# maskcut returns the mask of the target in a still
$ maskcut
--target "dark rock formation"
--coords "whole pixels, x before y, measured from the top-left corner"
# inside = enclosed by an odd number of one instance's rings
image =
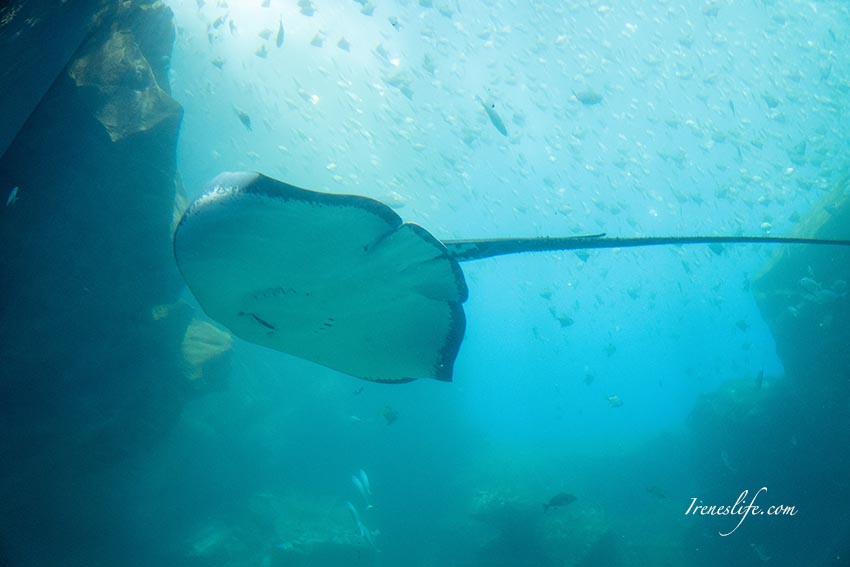
[[[230,342],[197,324],[187,337],[193,311],[178,301],[182,285],[170,250],[178,178],[175,151],[183,109],[169,95],[167,74],[174,33],[171,10],[159,2],[67,2],[67,6],[99,6],[98,15],[56,21],[73,8],[58,8],[43,22],[52,22],[61,46],[51,42],[42,29],[35,37],[40,43],[21,55],[22,66],[3,69],[3,106],[26,118],[0,159],[0,237],[4,243],[0,257],[0,493],[0,543],[12,564],[127,564],[109,553],[122,549],[120,538],[102,531],[105,526],[120,525],[120,506],[101,478],[113,468],[152,446],[174,425],[188,396],[226,371],[224,365],[205,366],[225,353]],[[19,80],[30,85],[32,113],[11,104],[7,97],[19,97],[21,90],[9,87]],[[57,75],[54,68],[63,58],[42,53],[56,49],[66,54],[82,36],[85,40]],[[3,207],[11,187],[19,187],[16,201]],[[16,22],[14,3],[0,14]],[[3,44],[13,25],[0,23]]]
[[[8,2],[0,2],[0,100],[3,104],[3,118],[0,122],[0,156],[6,150],[25,121],[80,45],[96,25],[98,15],[108,4],[107,0],[69,0],[63,3],[52,0],[12,0]]]
[[[71,64],[68,72],[89,114],[95,117],[106,130],[114,143],[132,135],[162,128],[162,134],[170,137],[179,123],[182,112],[180,105],[170,97],[164,62],[167,66],[168,54],[157,53],[150,61],[143,51],[143,43],[138,38],[137,32],[115,26],[111,34],[102,41],[88,44]],[[166,8],[141,10],[136,17],[154,18],[160,20],[171,13]],[[162,39],[162,44],[154,43],[150,46],[173,45],[173,35]],[[170,21],[160,22],[165,29],[171,29]]]
[[[842,247],[814,247],[790,246],[783,249],[754,280],[753,287],[758,305],[776,340],[778,353],[790,378],[804,384],[807,389],[824,388],[830,391],[840,387],[844,393],[850,392],[850,333],[846,323],[850,318],[850,251]],[[803,236],[842,239],[850,238],[850,174],[838,182],[832,190],[799,225],[796,234]]]
[[[773,334],[786,375],[783,379],[752,377],[726,383],[715,392],[702,395],[690,417],[697,463],[699,495],[705,502],[720,503],[743,490],[757,491],[762,485],[768,488],[772,503],[785,500],[802,512],[791,522],[754,522],[746,527],[752,541],[770,540],[771,563],[786,565],[809,564],[826,565],[836,561],[841,542],[845,541],[850,525],[847,516],[834,512],[834,503],[850,500],[850,487],[844,480],[850,472],[845,449],[850,441],[850,330],[845,323],[850,317],[850,252],[840,247],[787,246],[780,250],[752,282],[757,303]],[[850,177],[843,178],[794,231],[801,236],[840,239],[850,238]],[[759,558],[746,546],[715,545],[700,534],[705,531],[730,530],[728,519],[720,517],[693,524],[693,546],[709,551],[714,562],[733,562],[748,554],[755,560]],[[803,510],[819,511],[806,514]]]
[[[170,326],[168,318],[157,320],[152,316],[153,306],[175,302],[181,285],[169,251],[176,177],[175,148],[181,113],[176,101],[151,106],[150,99],[162,101],[165,92],[156,82],[129,28],[135,8],[115,9],[112,20],[105,18],[101,28],[89,38],[67,70],[59,76],[0,160],[0,187],[19,186],[18,200],[3,210],[2,237],[7,244],[0,259],[3,284],[1,341],[3,345],[4,373],[0,387],[6,402],[40,408],[49,400],[65,403],[63,396],[103,395],[103,387],[113,391],[119,400],[126,400],[128,375],[161,372],[164,356],[143,356],[145,352],[173,351],[177,357],[189,313],[182,313],[183,324]],[[109,70],[90,71],[90,81],[106,86],[80,86],[74,74],[90,59],[110,60]],[[118,58],[106,53],[118,43],[126,48]],[[120,86],[120,76],[136,76],[135,82]],[[145,388],[157,388],[156,381],[138,378]],[[115,399],[99,410],[113,415]],[[143,369],[145,362],[159,367]]]

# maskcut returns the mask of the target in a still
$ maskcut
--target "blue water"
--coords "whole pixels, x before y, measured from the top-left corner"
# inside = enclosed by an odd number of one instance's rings
[[[468,324],[451,384],[425,380],[394,386],[365,382],[235,338],[225,381],[188,398],[171,427],[142,449],[126,440],[126,454],[105,464],[83,452],[73,475],[46,473],[30,484],[7,463],[3,490],[34,492],[9,509],[0,534],[0,562],[18,565],[285,565],[284,547],[318,541],[349,545],[361,551],[336,560],[311,556],[302,564],[399,566],[850,565],[850,407],[845,384],[823,397],[807,397],[805,385],[789,378],[749,285],[775,251],[771,246],[730,245],[720,255],[703,246],[526,254],[465,263]],[[177,32],[168,76],[172,95],[184,108],[176,163],[189,200],[199,196],[206,182],[221,171],[253,170],[309,189],[364,195],[392,204],[405,221],[417,222],[440,239],[548,235],[787,234],[845,174],[850,140],[850,5],[835,1],[658,2],[531,2],[436,0],[374,2],[346,0],[303,2],[169,0]],[[795,505],[795,516],[749,517],[729,537],[739,518],[685,515],[693,497],[708,505],[729,505],[766,485],[758,503]],[[369,475],[375,508],[368,509],[350,478],[362,468]],[[121,369],[101,369],[92,354],[81,353],[69,365],[121,379]],[[509,130],[506,138],[494,127],[476,96],[493,105]],[[543,513],[542,505],[559,492],[573,494],[576,502]],[[344,502],[355,504],[375,546],[363,540]],[[602,96],[597,105],[578,100],[587,90]],[[203,318],[195,299],[185,289],[180,296]],[[280,21],[286,31],[282,46],[274,45]],[[250,131],[237,113],[250,115]],[[834,313],[847,314],[846,298]]]

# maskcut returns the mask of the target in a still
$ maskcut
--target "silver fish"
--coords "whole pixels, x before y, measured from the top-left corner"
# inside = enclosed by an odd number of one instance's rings
[[[363,498],[367,508],[368,509],[374,508],[373,507],[370,500],[370,495],[363,483],[359,477],[355,475],[351,476],[352,483]]]
[[[363,469],[359,469],[359,477],[366,492],[369,496],[373,496],[372,495],[370,484],[368,477],[366,473]]]
[[[727,451],[724,449],[722,449],[720,454],[722,462],[729,471],[733,473],[737,473],[738,469],[732,465]]]
[[[589,106],[595,105],[601,103],[603,99],[602,95],[595,91],[591,90],[585,90],[577,92],[573,90],[573,93],[575,97],[582,105]]]
[[[508,136],[508,132],[502,119],[495,110],[495,105],[485,103],[480,97],[476,96],[476,98],[484,109],[494,127],[504,136]]]
[[[816,281],[812,278],[808,277],[804,277],[799,280],[799,285],[804,288],[808,292],[813,294],[821,290],[821,284]]]
[[[252,125],[250,116],[245,112],[238,108],[234,107],[234,110],[238,117],[240,121],[245,126],[248,131],[252,131]]]
[[[346,501],[346,505],[349,510],[354,521],[359,531],[360,536],[365,539],[372,548],[376,548],[372,533],[362,522],[355,506],[350,501]]]
[[[361,523],[360,517],[358,512],[356,508],[350,501],[346,501],[346,505],[351,513],[352,517],[356,524],[360,525]]]
[[[276,47],[280,48],[283,45],[285,36],[284,28],[282,23],[282,19],[279,19],[279,27],[276,36]]]
[[[18,199],[17,195],[18,195],[19,188],[20,187],[17,186],[13,187],[7,199],[6,204],[7,207],[11,205],[17,201]]]
[[[751,547],[758,557],[762,562],[770,560],[771,556],[767,554],[765,548],[761,545],[750,543]]]

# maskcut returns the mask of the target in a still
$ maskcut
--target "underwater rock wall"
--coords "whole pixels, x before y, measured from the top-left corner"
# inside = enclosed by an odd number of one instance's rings
[[[51,538],[67,539],[72,547],[85,547],[88,535],[102,541],[101,525],[109,525],[107,510],[119,509],[98,476],[156,443],[175,424],[185,401],[201,387],[224,376],[230,336],[192,322],[192,308],[178,302],[182,284],[172,257],[171,240],[179,182],[175,152],[183,108],[170,96],[167,75],[175,32],[170,9],[161,3],[138,2],[103,2],[95,24],[78,29],[86,38],[34,107],[0,159],[0,208],[0,270],[3,293],[0,297],[0,507],[0,535],[27,547],[26,536],[44,538],[35,549],[62,549]],[[57,47],[48,42],[38,46],[26,60],[34,63],[44,59],[37,54]],[[37,564],[57,564],[54,557],[30,557]],[[17,198],[3,206],[12,187],[17,187]],[[86,564],[107,564],[88,557]],[[18,96],[7,88],[2,96]]]
[[[845,545],[850,528],[850,518],[834,516],[827,512],[850,498],[850,486],[844,481],[850,473],[844,449],[850,442],[850,339],[850,298],[846,284],[850,279],[850,251],[840,247],[785,246],[766,265],[752,282],[756,301],[775,338],[777,351],[785,369],[785,377],[748,377],[727,382],[714,392],[703,394],[689,417],[700,478],[694,478],[693,494],[706,502],[723,502],[745,490],[754,491],[765,485],[772,503],[780,501],[797,507],[801,513],[790,522],[753,521],[747,528],[748,537],[716,544],[717,538],[703,535],[730,528],[724,518],[693,524],[689,546],[712,550],[714,559],[734,563],[742,558],[757,559],[750,542],[768,541],[772,565],[827,565],[836,562],[835,551]],[[850,239],[850,175],[844,177],[798,226],[795,235],[835,239]]]
[[[850,392],[850,331],[846,324],[850,317],[850,251],[845,247],[820,247],[788,246],[775,256],[754,280],[753,287],[757,303],[775,338],[778,352],[788,377],[803,384],[809,389],[841,389],[845,394]],[[838,181],[832,190],[797,227],[796,235],[823,238],[850,239],[850,173]]]
[[[3,103],[3,118],[0,122],[0,156],[6,150],[25,121],[80,45],[96,25],[99,15],[109,3],[105,0],[69,0],[62,2],[51,0],[13,0],[0,3],[0,99]]]

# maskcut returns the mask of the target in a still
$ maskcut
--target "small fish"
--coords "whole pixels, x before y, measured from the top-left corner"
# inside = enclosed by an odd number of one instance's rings
[[[285,37],[284,26],[283,28],[282,19],[280,19],[279,24],[278,31],[277,31],[275,43],[277,48],[279,48],[283,45]]]
[[[372,495],[370,484],[368,477],[366,473],[363,469],[359,469],[359,477],[361,481],[363,486],[365,489],[367,494],[371,497]]]
[[[237,115],[239,119],[248,131],[252,131],[252,127],[251,120],[250,116],[245,112],[238,108],[234,107],[234,110]]]
[[[366,509],[372,509],[373,505],[371,504],[370,495],[363,483],[359,477],[355,475],[351,476],[352,483],[356,489],[362,497],[366,505]]]
[[[780,103],[780,101],[770,94],[764,93],[762,97],[766,104],[770,109],[776,108]]]
[[[822,289],[808,297],[804,298],[808,301],[811,301],[818,304],[823,304],[835,302],[846,295],[846,293],[837,293],[830,289]]]
[[[371,547],[376,548],[372,533],[362,522],[355,506],[350,501],[346,501],[346,504],[359,531],[361,537],[367,541]]]
[[[767,553],[765,549],[762,545],[758,545],[753,543],[749,543],[751,547],[758,557],[761,562],[770,561],[771,557]]]
[[[300,13],[306,16],[311,17],[316,14],[316,10],[311,1],[312,0],[299,0],[298,4]]]
[[[261,58],[266,58],[268,53],[265,44],[261,44],[261,46],[255,51],[255,55]]]
[[[657,486],[654,485],[646,487],[646,492],[659,500],[666,499],[666,495],[662,489]]]
[[[564,507],[576,501],[577,499],[574,495],[567,493],[559,493],[552,497],[547,503],[543,504],[543,508],[544,512],[545,512],[552,508]]]
[[[476,96],[476,98],[483,108],[495,128],[504,136],[508,136],[508,132],[502,119],[495,110],[495,105],[485,103],[480,97]]]
[[[360,524],[361,522],[359,514],[356,508],[350,501],[346,501],[346,505],[350,512],[355,523]]]
[[[763,384],[764,374],[764,369],[761,369],[758,373],[756,378],[755,381],[755,389],[757,390],[761,390]]]
[[[804,288],[808,292],[814,294],[821,290],[821,284],[809,277],[804,277],[799,280],[799,285]]]
[[[14,186],[11,190],[6,202],[7,207],[15,203],[18,199],[19,186]]]
[[[610,407],[620,407],[623,405],[623,401],[621,399],[618,395],[610,395],[612,396],[607,396],[607,400],[609,404]]]
[[[573,90],[572,92],[577,100],[582,104],[586,106],[590,106],[595,105],[601,103],[603,99],[602,95],[592,90],[585,90],[577,92]]]
[[[729,471],[733,473],[737,473],[738,469],[734,466],[731,463],[728,453],[725,449],[722,449],[720,454],[722,463]]]
[[[366,500],[366,493],[361,481],[358,476],[352,475],[351,479],[353,484],[358,492]]]
[[[395,423],[398,419],[399,415],[398,411],[391,406],[388,405],[383,408],[382,415],[385,420],[387,425],[391,425]]]

